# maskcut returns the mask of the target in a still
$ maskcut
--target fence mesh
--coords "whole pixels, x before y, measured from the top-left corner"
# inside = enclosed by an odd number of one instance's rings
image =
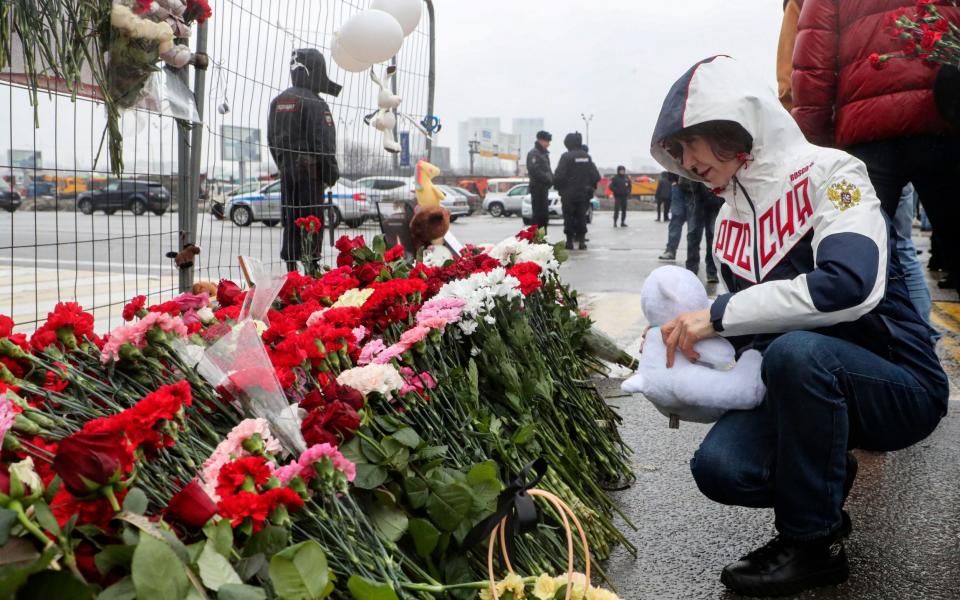
[[[216,3],[208,50],[213,62],[208,74],[204,147],[205,199],[201,205],[197,240],[202,249],[197,274],[198,280],[239,279],[238,253],[269,263],[279,263],[281,232],[275,218],[240,226],[246,219],[244,196],[266,197],[265,201],[279,208],[279,181],[271,181],[277,172],[266,144],[267,118],[271,100],[290,85],[289,64],[293,49],[309,47],[319,48],[327,59],[329,77],[344,87],[337,98],[324,97],[330,107],[337,130],[337,155],[341,178],[335,190],[340,195],[363,194],[368,200],[336,199],[341,221],[333,236],[345,235],[371,237],[380,231],[374,203],[391,184],[390,178],[410,176],[413,168],[401,165],[401,156],[384,151],[380,133],[364,123],[364,116],[376,111],[378,88],[367,72],[355,73],[345,72],[329,58],[333,35],[347,19],[366,7],[366,3],[299,0],[268,0],[255,3],[221,0]],[[396,93],[403,99],[400,110],[419,122],[425,115],[428,98],[429,36],[426,16],[416,31],[409,35],[397,57]],[[425,155],[425,138],[401,119],[397,130],[409,133],[409,166]],[[243,163],[225,159],[224,144],[244,145],[240,152],[260,159]],[[330,262],[329,236],[325,236],[323,260]],[[223,205],[223,219],[211,214],[213,204]],[[265,212],[268,217],[278,214],[277,210]],[[382,65],[376,67],[379,76],[383,69]],[[222,106],[230,109],[222,115]]]
[[[231,208],[245,195],[262,195],[279,206],[279,184],[266,142],[267,116],[271,99],[290,85],[289,60],[292,49],[310,47],[320,49],[327,59],[330,78],[344,86],[338,98],[327,98],[337,129],[337,156],[344,188],[359,198],[339,201],[343,215],[333,235],[372,236],[380,231],[375,209],[359,210],[384,194],[390,178],[412,176],[413,167],[401,165],[401,156],[384,151],[380,133],[364,123],[364,116],[376,110],[377,87],[366,72],[346,73],[329,58],[334,31],[370,3],[334,0],[214,0],[213,17],[207,24],[207,51],[211,61],[206,76],[205,110],[199,171],[189,174],[199,181],[200,199],[190,198],[189,186],[181,190],[179,159],[180,126],[175,118],[143,110],[126,110],[120,121],[124,144],[122,177],[112,176],[104,134],[106,121],[102,103],[95,99],[40,90],[35,108],[22,77],[17,77],[17,39],[12,44],[13,63],[0,76],[0,177],[0,284],[0,313],[12,316],[19,330],[32,330],[58,302],[75,301],[94,313],[100,330],[118,323],[124,302],[141,293],[153,304],[179,292],[178,272],[166,253],[181,248],[180,208],[188,202],[199,202],[196,241],[202,250],[196,261],[195,280],[241,279],[237,255],[251,256],[269,264],[279,263],[281,228],[268,220],[238,226],[231,218]],[[396,93],[404,99],[399,109],[419,122],[428,111],[429,29],[425,10],[419,28],[406,38],[397,59]],[[409,166],[425,155],[425,139],[401,118],[397,129],[409,135]],[[329,263],[332,251],[326,235],[323,260]],[[216,204],[226,209],[222,219],[211,213]],[[167,192],[167,201],[155,200]]]

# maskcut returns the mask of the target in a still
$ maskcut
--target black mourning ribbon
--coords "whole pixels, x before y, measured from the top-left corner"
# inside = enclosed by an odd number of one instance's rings
[[[548,467],[547,461],[541,457],[525,465],[515,479],[511,481],[498,497],[496,512],[475,526],[468,534],[461,547],[466,551],[487,540],[494,528],[506,517],[505,532],[506,552],[513,557],[515,537],[535,530],[539,520],[537,509],[533,498],[527,492],[538,484],[545,475]],[[528,481],[532,474],[533,478]]]

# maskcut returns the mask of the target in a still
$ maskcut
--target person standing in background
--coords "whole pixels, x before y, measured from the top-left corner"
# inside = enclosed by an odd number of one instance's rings
[[[960,204],[956,200],[956,174],[960,172],[960,132],[949,122],[950,69],[918,60],[891,60],[880,64],[882,71],[871,65],[871,55],[900,51],[903,42],[890,35],[889,21],[892,10],[917,6],[914,0],[877,0],[873,2],[841,2],[837,0],[803,0],[793,58],[792,88],[794,105],[792,114],[808,140],[817,145],[842,149],[864,162],[884,211],[893,220],[905,185],[912,183],[929,216],[935,233],[943,243],[942,254],[949,284],[955,286],[960,267],[960,235],[956,235],[960,214]],[[948,22],[960,23],[960,8],[945,3],[937,9]]]
[[[785,109],[789,111],[793,108],[792,83],[793,64],[792,60],[797,34],[799,17],[804,0],[784,0],[784,12],[779,36],[776,59],[776,72],[778,83],[778,97]]]
[[[668,231],[668,238],[665,251],[657,258],[662,261],[669,262],[675,261],[683,229],[688,217],[688,192],[693,182],[685,178],[678,178],[671,188],[671,201],[670,206],[671,216]]]
[[[325,59],[318,49],[309,48],[295,50],[291,56],[290,69],[292,86],[273,99],[270,105],[267,134],[269,149],[280,173],[281,183],[281,216],[283,228],[281,251],[281,259],[286,262],[289,271],[295,271],[303,251],[302,231],[295,224],[296,219],[313,215],[322,218],[321,209],[325,189],[335,184],[340,176],[336,156],[336,132],[333,118],[329,106],[318,94],[328,94],[336,98],[343,87],[329,80],[326,72]],[[309,254],[315,259],[320,256],[319,236],[314,236],[317,247]]]
[[[573,249],[575,239],[580,250],[587,250],[586,239],[587,227],[586,216],[600,176],[599,171],[584,147],[581,134],[577,131],[566,135],[563,142],[567,150],[560,158],[554,177],[554,183],[561,196],[562,208],[567,249]]]
[[[536,135],[536,140],[533,148],[527,153],[526,166],[530,183],[529,188],[531,196],[532,216],[532,224],[536,225],[546,233],[549,220],[549,204],[548,193],[553,183],[554,178],[551,166],[548,148],[552,140],[552,136],[549,132],[541,130]]]
[[[618,215],[621,227],[626,227],[625,218],[627,207],[627,203],[632,187],[631,181],[625,173],[625,167],[621,165],[617,167],[617,174],[611,179],[609,188],[614,197],[614,227],[617,226]]]
[[[706,248],[704,260],[706,269],[706,283],[719,283],[717,268],[713,256],[713,244],[715,224],[720,210],[723,205],[723,200],[711,192],[701,183],[694,183],[694,190],[690,195],[690,200],[688,204],[687,241],[687,255],[685,267],[695,274],[699,275],[700,249],[701,240],[706,237]]]
[[[657,215],[656,222],[661,221],[661,206],[662,208],[663,221],[669,221],[669,217],[671,202],[672,189],[675,176],[663,170],[659,177],[657,187],[655,192],[655,196]]]

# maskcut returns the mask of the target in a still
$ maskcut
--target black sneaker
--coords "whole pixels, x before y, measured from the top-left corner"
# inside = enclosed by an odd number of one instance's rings
[[[675,261],[676,257],[676,253],[668,250],[661,254],[658,258],[659,260],[664,261]]]
[[[849,578],[849,567],[842,539],[837,534],[803,542],[794,541],[778,536],[763,546],[724,568],[721,575],[721,582],[733,591],[746,596],[778,596],[793,595],[812,588],[842,583]]]

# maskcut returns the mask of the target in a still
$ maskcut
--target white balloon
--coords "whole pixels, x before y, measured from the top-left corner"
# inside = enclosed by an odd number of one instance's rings
[[[404,36],[410,35],[416,28],[421,18],[422,12],[422,0],[373,0],[370,8],[384,11],[392,15],[400,24],[403,30]]]
[[[372,63],[366,63],[355,59],[346,52],[339,40],[335,36],[331,51],[331,56],[338,66],[344,70],[350,72],[359,72],[364,71],[370,68]]]
[[[357,62],[378,63],[387,61],[399,51],[402,45],[404,36],[400,23],[391,15],[383,11],[370,9],[362,12],[350,18],[340,29],[339,40],[342,49]]]

